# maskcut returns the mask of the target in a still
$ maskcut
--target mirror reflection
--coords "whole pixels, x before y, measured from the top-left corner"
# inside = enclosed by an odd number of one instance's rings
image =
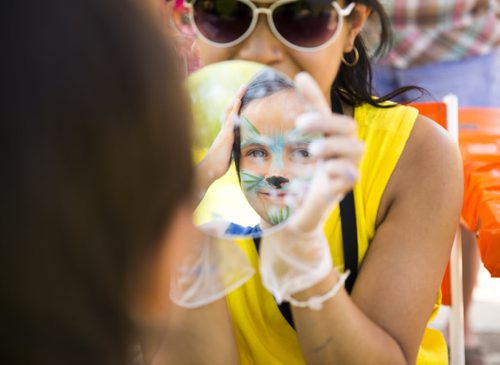
[[[206,67],[190,76],[187,82],[192,101],[197,132],[195,138],[195,152],[201,202],[195,214],[196,223],[218,235],[259,236],[267,229],[285,222],[301,202],[314,173],[317,160],[308,150],[310,143],[322,136],[302,133],[295,125],[296,118],[307,110],[292,81],[285,76],[266,66],[242,61],[231,61]]]

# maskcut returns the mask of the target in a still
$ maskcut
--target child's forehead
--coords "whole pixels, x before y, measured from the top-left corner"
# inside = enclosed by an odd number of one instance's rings
[[[263,108],[288,108],[291,106],[297,109],[304,108],[304,103],[301,96],[298,91],[294,88],[284,88],[264,97],[256,98],[248,102],[243,112],[244,112],[248,109]]]
[[[246,118],[250,123],[262,133],[272,133],[277,130],[284,131],[295,129],[295,119],[305,111],[305,107],[301,99],[296,90],[292,89],[285,89],[266,97],[250,101],[240,115]]]

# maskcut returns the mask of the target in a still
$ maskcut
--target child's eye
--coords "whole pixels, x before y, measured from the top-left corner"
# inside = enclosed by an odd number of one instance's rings
[[[249,151],[247,155],[256,158],[265,158],[267,154],[266,153],[264,150],[259,149],[255,149],[250,151]]]
[[[292,151],[292,157],[295,159],[305,159],[310,157],[310,154],[307,148],[297,148]]]

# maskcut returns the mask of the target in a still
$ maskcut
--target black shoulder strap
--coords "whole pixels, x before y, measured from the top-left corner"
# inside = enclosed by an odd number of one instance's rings
[[[340,203],[340,213],[342,232],[344,264],[346,270],[350,270],[350,274],[347,279],[345,285],[347,292],[351,293],[355,281],[357,276],[358,268],[358,251],[357,230],[355,210],[354,199],[354,195],[351,190]]]
[[[358,250],[357,229],[354,198],[353,191],[350,191],[340,203],[340,215],[342,232],[344,263],[345,270],[350,270],[350,274],[345,283],[346,290],[351,293],[358,271]],[[333,113],[343,114],[343,108],[337,93],[332,90],[331,95],[331,101]]]

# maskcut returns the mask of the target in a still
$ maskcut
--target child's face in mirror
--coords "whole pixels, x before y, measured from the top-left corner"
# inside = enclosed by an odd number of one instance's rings
[[[291,89],[285,89],[264,98],[251,101],[241,113],[240,138],[240,175],[242,187],[246,197],[250,204],[264,221],[272,225],[278,224],[286,220],[290,215],[293,209],[293,201],[297,199],[305,183],[312,177],[315,164],[317,160],[308,151],[308,146],[316,136],[303,134],[295,126],[295,120],[304,110],[302,103],[295,91]]]

